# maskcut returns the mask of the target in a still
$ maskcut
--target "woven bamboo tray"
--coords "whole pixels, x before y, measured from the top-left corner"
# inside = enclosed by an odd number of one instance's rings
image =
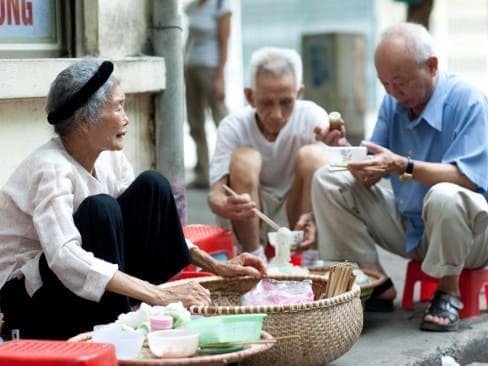
[[[371,271],[367,270],[362,270],[370,279],[368,283],[359,286],[361,290],[360,294],[360,298],[363,303],[368,299],[369,299],[372,293],[374,288],[385,281],[386,277],[376,272]],[[328,276],[331,266],[313,266],[307,268],[311,274],[318,275]]]
[[[325,293],[327,282],[327,277],[318,275],[272,275],[267,277],[278,280],[311,280],[315,298],[313,302],[305,304],[282,305],[240,306],[241,296],[257,284],[258,280],[250,277],[223,278],[219,277],[203,277],[196,280],[211,291],[212,305],[208,306],[193,306],[189,308],[192,313],[201,314],[206,316],[220,314],[268,313],[262,328],[276,338],[293,334],[299,337],[277,341],[273,348],[255,356],[251,359],[243,360],[239,365],[261,365],[265,366],[276,365],[305,366],[320,365],[335,360],[347,352],[357,340],[362,330],[363,324],[363,311],[360,299],[360,289],[357,285],[350,291],[335,297],[320,299]]]
[[[146,340],[141,351],[140,359],[128,360],[118,360],[119,366],[183,366],[196,365],[203,366],[224,365],[238,362],[240,366],[242,361],[262,352],[266,351],[275,345],[275,343],[270,343],[252,344],[242,349],[233,352],[211,355],[203,355],[197,354],[191,357],[177,358],[155,358],[149,349]],[[86,332],[78,335],[69,339],[69,341],[91,341],[91,332]],[[261,339],[274,339],[269,333],[262,331],[261,335]]]

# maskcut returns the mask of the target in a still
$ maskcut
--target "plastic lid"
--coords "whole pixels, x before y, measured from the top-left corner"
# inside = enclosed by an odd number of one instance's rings
[[[329,115],[329,119],[332,120],[337,120],[341,119],[341,113],[340,113],[336,111],[332,112],[330,112]]]
[[[171,316],[167,315],[161,315],[157,316],[151,316],[150,319],[150,325],[152,330],[172,329],[173,325],[173,319]]]

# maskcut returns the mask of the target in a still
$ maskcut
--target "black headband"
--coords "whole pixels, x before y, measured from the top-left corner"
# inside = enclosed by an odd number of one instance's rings
[[[88,100],[108,79],[113,71],[113,63],[109,61],[104,61],[93,76],[70,98],[61,106],[54,111],[49,113],[47,117],[50,124],[55,124],[70,117],[75,111],[85,104]]]

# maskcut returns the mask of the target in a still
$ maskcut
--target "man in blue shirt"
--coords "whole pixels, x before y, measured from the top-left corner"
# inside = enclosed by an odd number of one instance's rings
[[[377,256],[376,245],[401,256],[422,261],[422,271],[439,280],[438,287],[426,310],[420,327],[424,330],[447,331],[458,329],[459,320],[458,312],[462,307],[458,282],[462,268],[478,268],[488,264],[488,205],[486,200],[488,187],[488,101],[482,93],[456,77],[439,70],[432,38],[423,26],[411,23],[401,23],[390,27],[383,33],[375,52],[375,64],[378,76],[386,91],[378,116],[378,120],[370,141],[363,143],[371,154],[367,160],[350,163],[346,172],[331,172],[326,166],[317,172],[312,183],[313,211],[318,231],[318,244],[322,259],[356,261],[360,267],[385,274]],[[392,311],[396,292],[389,278],[384,284],[379,286],[366,305],[366,311]],[[344,130],[316,129],[317,137],[329,145],[348,146]],[[377,182],[384,176],[390,179],[391,188]]]

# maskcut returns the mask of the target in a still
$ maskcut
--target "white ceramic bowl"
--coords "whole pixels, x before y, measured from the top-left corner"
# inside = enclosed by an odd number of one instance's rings
[[[155,357],[168,358],[174,358],[189,357],[196,353],[199,343],[199,332],[195,330],[183,328],[173,329],[153,331],[148,333],[147,336],[149,347],[151,352]]]
[[[94,327],[92,334],[92,342],[110,343],[114,345],[117,359],[136,359],[140,352],[145,338],[144,333],[138,331],[128,330],[123,330],[117,325],[99,325]]]
[[[292,243],[291,248],[292,249],[296,248],[302,241],[304,236],[304,231],[300,230],[290,230],[290,235],[291,235],[293,239]],[[268,238],[269,244],[270,244],[274,247],[276,247],[278,232],[268,232]]]
[[[328,163],[332,166],[342,166],[354,161],[359,161],[367,159],[367,148],[364,146],[349,146],[345,147],[329,146],[327,149],[327,155]]]

